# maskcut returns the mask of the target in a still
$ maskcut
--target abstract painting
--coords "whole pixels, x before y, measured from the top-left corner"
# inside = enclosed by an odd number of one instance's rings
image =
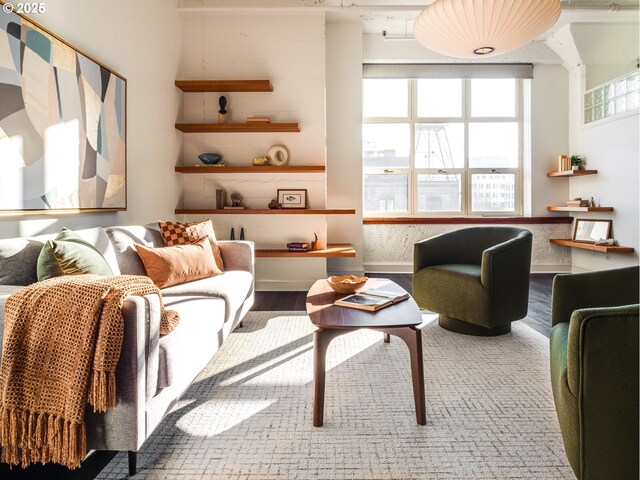
[[[54,210],[126,210],[126,79],[81,52],[65,41],[26,17],[13,13],[0,13],[0,212],[44,212]]]

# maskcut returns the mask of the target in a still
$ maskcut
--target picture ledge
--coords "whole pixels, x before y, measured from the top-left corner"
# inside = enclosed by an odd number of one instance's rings
[[[574,217],[558,217],[554,216],[526,217],[519,216],[517,217],[367,217],[363,218],[363,225],[400,224],[571,224]]]

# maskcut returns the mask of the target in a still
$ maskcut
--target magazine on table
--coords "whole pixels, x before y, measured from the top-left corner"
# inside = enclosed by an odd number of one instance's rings
[[[409,294],[382,290],[373,289],[347,296],[334,302],[335,305],[364,310],[369,311],[376,311],[392,304],[409,298]]]

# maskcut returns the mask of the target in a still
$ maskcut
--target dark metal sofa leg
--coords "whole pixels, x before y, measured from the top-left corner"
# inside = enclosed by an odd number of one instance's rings
[[[136,474],[137,466],[137,452],[133,451],[129,451],[128,454],[128,464],[129,476],[133,476]]]

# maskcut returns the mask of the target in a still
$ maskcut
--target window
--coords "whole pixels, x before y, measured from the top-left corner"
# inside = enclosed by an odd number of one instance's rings
[[[522,212],[523,103],[522,80],[514,78],[476,79],[420,78],[416,79],[364,78],[363,83],[363,127],[364,215],[421,216],[451,216],[516,215]]]

